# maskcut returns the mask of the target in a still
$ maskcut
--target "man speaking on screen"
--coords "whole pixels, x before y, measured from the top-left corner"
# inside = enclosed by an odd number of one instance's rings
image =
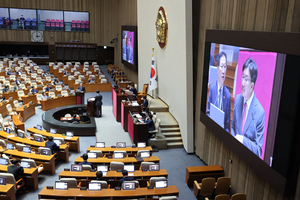
[[[210,116],[211,107],[210,109],[211,104],[215,105],[218,108],[224,112],[224,124],[223,128],[229,133],[230,133],[230,94],[227,88],[224,84],[226,76],[227,64],[227,57],[225,53],[226,52],[220,52],[216,59],[217,63],[218,63],[217,70],[218,78],[216,82],[211,84],[207,104],[206,115]]]
[[[252,58],[246,60],[243,66],[241,94],[238,94],[235,99],[234,106],[233,114],[232,127],[231,133],[236,139],[242,143],[255,154],[260,157],[262,153],[263,138],[265,119],[265,112],[262,106],[258,100],[255,95],[254,90],[255,83],[257,79],[257,66],[255,62]]]

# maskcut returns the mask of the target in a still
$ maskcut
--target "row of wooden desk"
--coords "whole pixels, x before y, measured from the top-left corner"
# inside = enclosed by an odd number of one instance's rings
[[[54,108],[64,106],[71,105],[75,105],[76,103],[76,99],[75,95],[71,95],[73,96],[61,97],[56,97],[52,99],[45,99],[40,101],[42,105],[42,110],[45,111],[50,110]]]
[[[166,188],[157,189],[137,188],[134,190],[126,190],[104,189],[100,190],[102,191],[97,191],[81,190],[78,188],[71,188],[67,190],[63,190],[47,189],[47,187],[43,188],[41,192],[39,194],[39,199],[53,199],[62,198],[75,199],[73,200],[80,199],[88,199],[92,198],[101,199],[107,199],[107,198],[111,200],[129,198],[149,198],[153,196],[170,196],[172,195],[179,196],[179,192],[176,186],[174,184],[173,186],[169,186]]]
[[[1,200],[16,200],[16,197],[15,192],[16,192],[14,188],[14,184],[8,184],[4,185],[0,185],[0,194]]]

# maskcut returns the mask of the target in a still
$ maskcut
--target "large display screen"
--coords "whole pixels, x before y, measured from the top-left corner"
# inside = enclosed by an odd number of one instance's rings
[[[138,62],[137,55],[137,27],[135,26],[122,26],[121,33],[122,39],[121,46],[122,44],[121,53],[121,60],[124,65],[135,71],[139,70],[138,69],[138,65],[137,60]]]
[[[206,114],[220,126],[256,155],[267,162],[271,167],[272,163],[273,145],[269,145],[268,152],[269,150],[268,158],[264,157],[266,149],[266,143],[268,134],[268,130],[270,110],[273,89],[274,75],[276,66],[277,52],[269,52],[235,46],[227,45],[223,44],[211,43],[208,80],[207,89],[207,93]],[[273,133],[270,133],[270,137],[274,137]]]

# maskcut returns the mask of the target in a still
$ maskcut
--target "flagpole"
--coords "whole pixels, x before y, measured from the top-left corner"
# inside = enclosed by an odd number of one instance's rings
[[[156,90],[152,90],[152,97],[155,98],[156,98],[155,91]],[[152,51],[152,58],[154,55],[154,50],[155,48],[153,46]]]

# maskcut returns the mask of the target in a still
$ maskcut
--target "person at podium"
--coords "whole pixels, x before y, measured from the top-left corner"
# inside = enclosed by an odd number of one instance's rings
[[[212,83],[210,87],[209,94],[207,102],[207,107],[206,112],[207,116],[212,117],[210,116],[211,104],[212,104],[224,112],[224,123],[223,127],[229,134],[230,132],[230,114],[231,110],[230,106],[231,96],[229,91],[225,85],[224,84],[226,78],[227,64],[227,56],[225,52],[220,52],[216,59],[218,66],[217,65],[217,70],[218,78],[216,82]]]
[[[95,98],[96,112],[97,113],[96,116],[98,117],[102,117],[102,94],[101,96],[99,89],[98,91],[97,89]]]

